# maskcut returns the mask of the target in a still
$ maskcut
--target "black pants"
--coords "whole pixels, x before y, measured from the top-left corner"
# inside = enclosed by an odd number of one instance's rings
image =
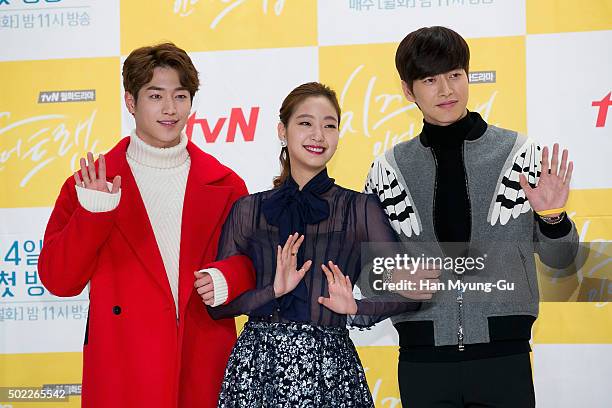
[[[403,408],[531,408],[535,407],[535,398],[529,354],[523,353],[506,356],[457,362],[420,362],[400,361],[398,370],[399,386]]]

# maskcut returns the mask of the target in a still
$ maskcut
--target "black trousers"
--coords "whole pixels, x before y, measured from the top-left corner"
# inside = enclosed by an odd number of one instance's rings
[[[398,370],[399,386],[403,408],[535,408],[535,398],[529,353],[522,353],[506,356],[456,362],[422,362],[400,361]]]

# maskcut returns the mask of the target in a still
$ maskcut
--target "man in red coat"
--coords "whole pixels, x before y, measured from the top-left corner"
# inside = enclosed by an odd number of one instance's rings
[[[58,296],[76,296],[89,284],[90,304],[84,343],[82,403],[83,407],[215,407],[228,356],[236,339],[234,319],[212,320],[194,286],[195,276],[206,283],[200,290],[213,305],[228,302],[254,285],[252,264],[247,257],[236,256],[224,261],[223,270],[211,269],[193,273],[215,259],[221,227],[234,201],[247,193],[244,182],[232,171],[194,145],[182,132],[190,112],[193,97],[199,86],[198,74],[186,52],[169,43],[134,50],[123,65],[126,106],[135,119],[136,129],[96,162],[91,153],[80,161],[81,169],[64,183],[49,221],[39,262],[39,274],[48,291]]]

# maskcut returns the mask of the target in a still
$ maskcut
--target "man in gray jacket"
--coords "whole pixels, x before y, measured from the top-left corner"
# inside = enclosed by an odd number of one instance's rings
[[[562,269],[572,263],[578,248],[577,229],[564,211],[573,167],[565,150],[559,162],[559,145],[554,146],[550,162],[548,148],[516,132],[487,124],[478,113],[467,111],[468,93],[469,47],[460,34],[443,27],[420,28],[407,35],[397,48],[396,63],[406,98],[417,105],[424,115],[423,129],[418,137],[397,145],[375,160],[366,181],[366,191],[377,195],[392,225],[409,248],[437,247],[442,257],[463,252],[480,255],[486,266],[483,270],[462,273],[443,266],[438,292],[416,312],[397,316],[393,320],[400,341],[399,382],[402,404],[411,408],[464,407],[526,408],[536,406],[529,358],[531,327],[537,316],[539,300],[534,252],[545,264]],[[401,281],[400,271],[384,275],[387,281]],[[485,288],[500,281],[513,285],[504,287]]]

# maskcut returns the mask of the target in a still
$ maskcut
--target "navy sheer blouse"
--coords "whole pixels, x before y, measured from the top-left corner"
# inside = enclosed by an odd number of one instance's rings
[[[236,201],[224,225],[219,243],[218,260],[239,254],[250,256],[256,272],[256,287],[244,293],[228,304],[207,308],[214,319],[246,314],[266,321],[305,322],[317,325],[343,327],[347,325],[347,316],[336,313],[318,303],[318,296],[329,297],[326,277],[320,265],[332,260],[352,282],[358,282],[362,270],[361,247],[362,242],[397,242],[398,238],[375,196],[356,192],[336,185],[324,169],[301,189],[291,177],[278,188],[247,196]],[[312,260],[312,266],[298,286],[291,292],[276,299],[273,286],[276,269],[277,244],[283,246],[290,234],[295,232],[303,233],[305,237],[298,253],[298,268],[307,260]],[[348,325],[358,327],[368,327],[393,315],[417,309],[421,304],[409,301],[397,294],[385,293],[357,300],[357,314],[349,317]]]

